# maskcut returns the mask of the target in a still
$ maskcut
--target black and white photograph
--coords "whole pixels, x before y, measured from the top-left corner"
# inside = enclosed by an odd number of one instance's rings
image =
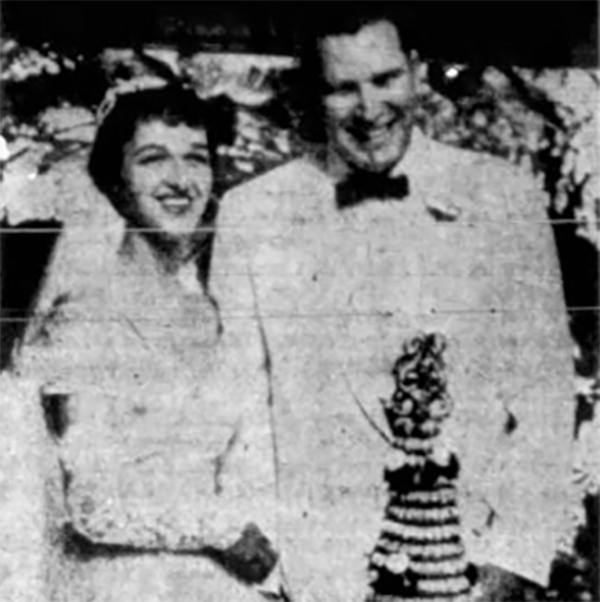
[[[599,601],[600,407],[598,258],[600,251],[600,77],[597,2],[591,0],[297,1],[1,0],[0,10],[0,602],[590,602]]]

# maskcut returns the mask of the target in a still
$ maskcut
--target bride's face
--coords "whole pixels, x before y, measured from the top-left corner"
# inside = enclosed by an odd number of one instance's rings
[[[136,227],[146,231],[152,231],[175,242],[192,238],[199,226],[209,200],[213,184],[213,175],[210,163],[206,129],[188,126],[184,124],[170,125],[159,119],[155,119],[138,124],[135,134],[125,149],[122,175],[130,207],[128,212]]]

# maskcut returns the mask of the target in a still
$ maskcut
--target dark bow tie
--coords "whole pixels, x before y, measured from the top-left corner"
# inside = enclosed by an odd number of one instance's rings
[[[355,206],[365,200],[373,199],[382,200],[403,200],[409,193],[409,181],[406,175],[402,175],[392,178],[385,175],[360,172],[356,172],[345,180],[337,184],[336,189],[337,206],[341,208]]]

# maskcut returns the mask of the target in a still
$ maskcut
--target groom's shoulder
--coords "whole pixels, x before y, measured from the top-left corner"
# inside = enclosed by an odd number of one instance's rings
[[[301,157],[288,162],[229,190],[223,197],[221,201],[221,209],[228,213],[232,210],[244,212],[250,210],[254,213],[262,208],[266,211],[282,206],[288,201],[294,203],[303,198],[312,198],[326,194],[327,188],[332,186],[331,182],[327,176],[308,158]]]

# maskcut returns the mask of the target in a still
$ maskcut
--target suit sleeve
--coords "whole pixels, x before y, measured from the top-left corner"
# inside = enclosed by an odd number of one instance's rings
[[[541,194],[528,179],[519,177],[506,192],[506,219],[495,238],[494,260],[500,327],[488,342],[495,347],[494,374],[497,394],[504,408],[506,421],[502,428],[493,464],[483,477],[483,489],[490,506],[490,513],[481,529],[480,550],[482,559],[542,584],[547,583],[551,563],[567,530],[574,415],[572,344],[570,337],[555,244]]]
[[[251,258],[244,243],[244,238],[236,228],[229,229],[233,221],[236,207],[241,209],[240,200],[235,194],[223,200],[230,205],[223,211],[225,228],[217,234],[212,262],[211,289],[220,309],[227,349],[227,391],[222,393],[239,406],[241,418],[241,427],[226,470],[223,475],[223,487],[233,496],[238,498],[241,506],[247,509],[249,522],[254,522],[268,537],[270,541],[275,542],[275,515],[276,465],[274,436],[272,422],[270,361],[268,345],[261,320],[251,267]]]

